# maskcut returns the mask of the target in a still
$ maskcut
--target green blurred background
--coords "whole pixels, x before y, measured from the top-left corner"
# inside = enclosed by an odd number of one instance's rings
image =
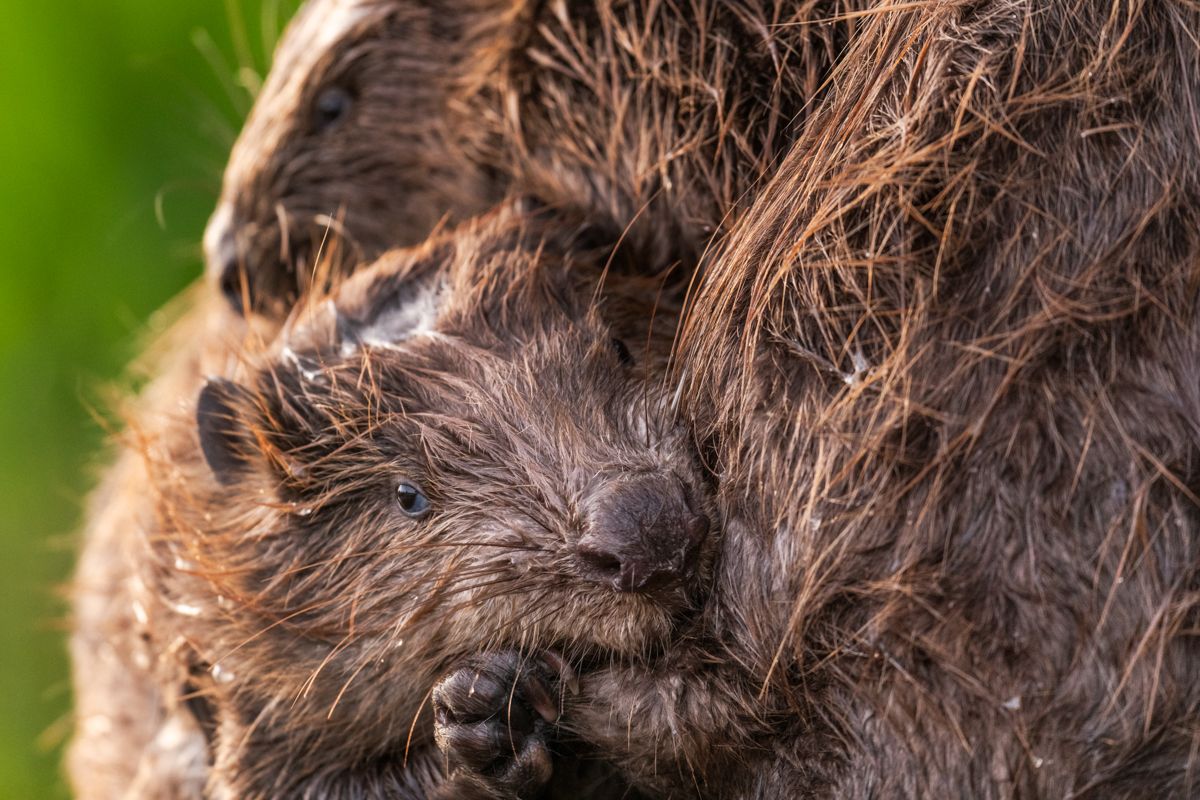
[[[69,731],[70,694],[64,641],[65,617],[62,588],[69,576],[83,501],[103,462],[104,434],[88,408],[105,408],[105,397],[142,341],[148,315],[201,274],[199,239],[217,193],[222,166],[278,27],[299,4],[293,0],[5,0],[0,28],[0,557],[4,566],[0,583],[0,799],[67,797],[60,766],[62,744]]]

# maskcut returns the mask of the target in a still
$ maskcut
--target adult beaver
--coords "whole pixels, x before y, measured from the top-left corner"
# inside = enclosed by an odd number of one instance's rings
[[[816,94],[847,25],[815,24],[838,4],[793,0],[670,3],[608,2],[541,3],[530,0],[311,0],[289,28],[276,55],[275,66],[230,157],[220,204],[205,235],[210,274],[236,307],[250,306],[276,318],[286,313],[299,292],[313,281],[313,255],[321,250],[334,272],[352,270],[393,246],[416,243],[443,217],[462,217],[489,207],[506,188],[577,208],[619,229],[628,228],[623,247],[641,251],[638,270],[653,273],[681,261],[691,268],[712,236],[735,218],[747,192],[767,175],[803,120],[805,103]]]
[[[673,339],[675,301],[656,279],[599,280],[612,248],[582,240],[579,226],[552,214],[508,207],[410,251],[396,251],[340,288],[332,304],[304,305],[264,362],[205,387],[196,406],[199,425],[175,425],[147,450],[160,524],[149,534],[143,574],[150,634],[161,642],[180,638],[214,754],[206,789],[212,798],[465,796],[495,788],[503,797],[548,778],[548,754],[536,736],[507,772],[461,770],[446,777],[423,708],[435,683],[480,651],[555,648],[572,662],[661,651],[679,619],[697,605],[712,559],[707,487],[686,429],[672,423],[670,400],[660,382]],[[450,752],[509,741],[507,724],[462,715],[474,690],[457,697],[451,682],[437,696],[442,741]],[[529,697],[533,706],[552,718],[556,700],[547,690]],[[512,702],[505,685],[492,715]]]
[[[1188,2],[1051,4],[992,0],[930,4],[880,2],[853,38],[805,135],[704,276],[683,333],[680,397],[717,457],[725,542],[705,627],[717,641],[678,649],[642,668],[583,676],[584,694],[563,719],[625,763],[640,783],[673,797],[1193,797],[1200,789],[1200,512],[1197,508],[1200,462],[1200,308],[1200,9]]]

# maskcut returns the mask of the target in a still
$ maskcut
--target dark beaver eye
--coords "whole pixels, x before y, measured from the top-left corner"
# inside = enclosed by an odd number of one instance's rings
[[[342,121],[348,114],[353,104],[353,98],[347,90],[339,87],[331,87],[322,91],[316,98],[313,111],[313,128],[318,134],[327,131]]]
[[[397,486],[397,499],[402,512],[411,517],[420,517],[429,509],[429,501],[422,491],[412,483],[402,482]]]
[[[627,366],[631,366],[634,362],[632,355],[626,344],[620,339],[615,337],[611,339],[611,343],[621,364]]]

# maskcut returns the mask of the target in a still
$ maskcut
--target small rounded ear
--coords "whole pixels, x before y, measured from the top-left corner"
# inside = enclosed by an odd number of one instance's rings
[[[396,275],[383,272],[369,286],[369,292],[351,302],[339,303],[336,308],[336,334],[342,353],[349,353],[364,347],[388,347],[430,331],[436,327],[442,303],[440,284],[435,280],[410,280],[408,275]],[[377,272],[372,267],[367,273]]]
[[[239,410],[245,407],[249,394],[241,386],[223,379],[209,379],[198,397],[196,416],[200,445],[204,456],[216,479],[223,485],[233,484],[249,469],[251,455],[257,443]]]

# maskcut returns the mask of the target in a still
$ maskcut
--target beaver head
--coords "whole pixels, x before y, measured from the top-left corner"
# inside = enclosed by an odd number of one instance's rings
[[[413,251],[393,252],[345,283],[333,299],[296,312],[271,363],[237,383],[210,380],[198,400],[199,450],[205,458],[186,488],[195,512],[174,541],[208,595],[181,599],[189,608],[224,603],[229,619],[230,666],[264,681],[309,680],[320,663],[335,688],[362,668],[378,678],[396,673],[422,693],[447,666],[488,646],[553,647],[573,656],[637,655],[664,644],[682,614],[699,604],[712,562],[708,492],[690,436],[670,415],[670,397],[652,377],[663,373],[674,325],[653,312],[670,306],[652,282],[631,278],[596,288],[607,254],[572,235],[550,232],[530,215],[507,209]]]
[[[274,56],[274,66],[234,148],[225,173],[222,195],[204,236],[209,276],[235,307],[282,316],[310,281],[316,261],[336,272],[343,265],[372,260],[389,247],[417,243],[447,214],[479,212],[496,199],[487,179],[465,159],[450,152],[447,103],[468,64],[474,38],[487,39],[485,20],[504,16],[482,13],[492,0],[464,0],[447,3],[370,0],[310,0],[291,23]]]

